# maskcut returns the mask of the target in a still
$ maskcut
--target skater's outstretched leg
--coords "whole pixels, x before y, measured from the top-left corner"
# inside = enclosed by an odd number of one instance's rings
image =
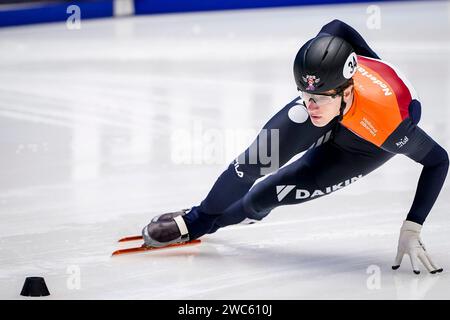
[[[174,243],[195,239],[207,233],[213,232],[222,224],[215,225],[216,221],[225,214],[225,225],[237,223],[245,219],[245,213],[241,207],[245,204],[242,200],[257,179],[276,170],[296,154],[305,150],[317,140],[325,140],[329,138],[330,131],[334,124],[330,124],[324,127],[315,127],[308,118],[303,117],[306,111],[300,98],[296,98],[282,109],[268,121],[251,145],[236,159],[230,165],[219,177],[205,199],[197,206],[192,207],[190,211],[177,214],[166,214],[160,217],[155,217],[149,225],[144,228],[143,233],[145,243],[150,246],[163,246]],[[261,150],[268,152],[271,156],[268,164],[266,157],[261,161],[260,156],[265,156]]]

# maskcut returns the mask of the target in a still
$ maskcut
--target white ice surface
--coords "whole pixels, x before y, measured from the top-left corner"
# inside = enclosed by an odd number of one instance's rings
[[[63,23],[0,29],[0,299],[26,299],[19,296],[25,276],[44,276],[52,294],[48,299],[450,299],[450,190],[447,182],[425,224],[422,235],[430,253],[445,270],[441,275],[413,274],[407,256],[398,272],[391,271],[400,226],[410,207],[421,167],[405,157],[398,156],[362,180],[329,196],[300,205],[276,208],[263,222],[249,226],[232,226],[205,237],[199,246],[111,258],[110,253],[120,246],[115,241],[122,236],[139,233],[154,215],[196,204],[203,199],[222,170],[251,140],[265,122],[296,95],[291,63],[299,47],[331,19],[338,18],[354,26],[383,58],[399,67],[416,87],[423,105],[421,126],[446,149],[450,150],[450,60],[449,2],[380,3],[381,29],[369,29],[366,25],[368,4],[149,16],[83,21],[81,30],[68,30]],[[70,273],[80,270],[80,285],[78,289]],[[379,286],[374,286],[371,270],[379,270]],[[219,147],[214,158],[207,157],[214,143]],[[188,150],[184,163],[180,163],[180,151]]]

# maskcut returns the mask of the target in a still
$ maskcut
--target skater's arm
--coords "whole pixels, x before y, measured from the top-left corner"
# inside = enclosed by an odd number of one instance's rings
[[[409,255],[412,267],[415,274],[420,274],[419,266],[421,262],[430,273],[439,273],[444,270],[434,263],[429,254],[426,250],[420,235],[423,224],[435,202],[440,192],[446,177],[449,165],[449,160],[447,152],[437,143],[422,130],[413,124],[402,134],[402,139],[397,141],[398,144],[406,143],[400,148],[407,147],[402,152],[412,159],[423,165],[423,168],[418,183],[413,203],[409,212],[400,230],[400,234],[398,242],[397,254],[392,268],[395,270],[399,268],[405,254]]]
[[[432,148],[422,160],[417,161],[423,165],[422,172],[420,176],[414,200],[411,208],[406,219],[422,225],[435,202],[441,190],[447,174],[449,165],[449,160],[447,152],[439,144],[435,143]]]
[[[336,19],[323,26],[318,35],[324,34],[329,35],[333,35],[342,38],[351,44],[357,54],[372,58],[381,59],[368,45],[361,35],[353,28],[347,24],[339,20]]]
[[[386,150],[397,153],[404,154],[415,161],[423,165],[423,168],[419,179],[413,203],[411,208],[407,216],[407,220],[417,223],[422,225],[427,217],[441,190],[447,174],[449,165],[448,153],[419,127],[413,123],[410,119],[406,119],[394,132],[388,139],[383,146]]]

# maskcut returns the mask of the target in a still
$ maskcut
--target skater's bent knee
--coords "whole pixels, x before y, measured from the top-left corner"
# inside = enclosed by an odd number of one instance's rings
[[[272,208],[260,208],[257,206],[255,204],[252,200],[251,194],[247,194],[243,199],[243,205],[247,218],[260,221],[261,220],[265,217],[271,212]]]

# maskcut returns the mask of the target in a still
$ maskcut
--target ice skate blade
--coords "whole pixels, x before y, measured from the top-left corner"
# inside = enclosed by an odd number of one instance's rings
[[[150,247],[143,245],[139,247],[135,247],[126,249],[122,249],[114,251],[111,256],[115,256],[124,254],[140,252],[149,251],[159,250],[163,249],[167,249],[176,247],[180,247],[184,246],[193,245],[201,243],[201,240],[197,239],[196,240],[192,240],[187,242],[172,244],[166,246],[160,247]]]

